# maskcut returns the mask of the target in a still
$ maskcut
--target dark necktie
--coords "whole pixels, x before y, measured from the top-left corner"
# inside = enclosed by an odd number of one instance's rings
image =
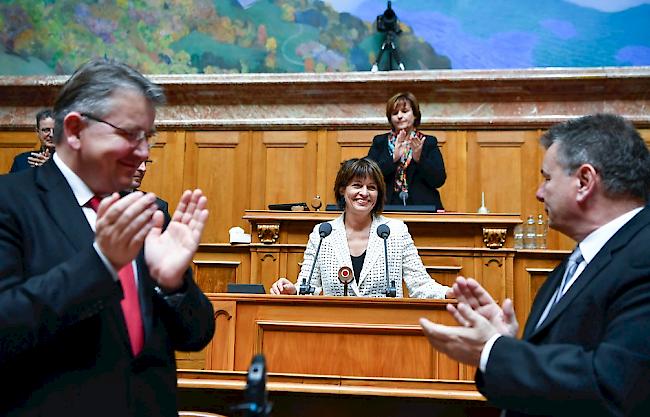
[[[121,301],[121,307],[124,315],[133,354],[137,355],[142,349],[144,341],[144,333],[138,293],[132,264],[130,261],[118,271],[118,276],[123,289],[124,297]],[[96,213],[102,198],[97,196],[93,196],[85,206],[91,207]]]
[[[552,299],[537,323],[536,327],[539,327],[540,325],[546,318],[555,305],[558,303],[562,296],[568,283],[575,273],[579,264],[584,260],[579,247],[576,248],[569,258],[566,265],[564,274],[559,286],[554,294]]]

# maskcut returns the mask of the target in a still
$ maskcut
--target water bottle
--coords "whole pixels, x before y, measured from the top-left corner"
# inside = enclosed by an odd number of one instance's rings
[[[545,222],[542,214],[538,214],[538,219],[536,225],[536,247],[539,249],[547,249],[547,225]]]
[[[524,249],[535,249],[536,245],[536,224],[533,216],[529,215],[524,228]]]
[[[514,231],[514,248],[517,249],[523,249],[524,247],[524,229],[523,225],[519,224],[515,226]]]

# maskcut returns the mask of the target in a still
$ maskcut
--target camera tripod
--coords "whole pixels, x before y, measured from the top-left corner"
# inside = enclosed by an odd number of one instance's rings
[[[393,70],[393,59],[397,64],[397,68],[403,71],[406,69],[403,63],[400,58],[398,50],[395,44],[395,32],[391,30],[387,32],[383,42],[376,60],[372,67],[371,71],[375,72],[379,71],[379,64],[383,55],[386,50],[388,50],[388,70]]]

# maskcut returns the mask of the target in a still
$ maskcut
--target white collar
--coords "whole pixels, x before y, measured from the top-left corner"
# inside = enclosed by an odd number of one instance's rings
[[[600,250],[611,238],[614,234],[644,208],[642,207],[638,207],[614,219],[602,226],[592,232],[579,243],[580,250],[585,261],[588,263],[593,259]]]
[[[82,208],[94,195],[92,191],[77,174],[72,171],[63,161],[55,151],[52,158],[54,162],[57,166],[70,186],[77,201]]]

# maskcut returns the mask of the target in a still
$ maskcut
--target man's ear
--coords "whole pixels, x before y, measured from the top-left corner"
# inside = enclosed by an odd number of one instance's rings
[[[64,117],[63,124],[63,131],[64,139],[67,143],[72,149],[77,150],[81,148],[80,134],[83,129],[84,125],[84,121],[82,116],[77,112],[71,112]]]
[[[598,185],[601,180],[600,176],[594,167],[590,164],[582,164],[576,171],[576,177],[578,181],[578,191],[576,195],[578,202],[583,202],[591,195],[595,193]]]

